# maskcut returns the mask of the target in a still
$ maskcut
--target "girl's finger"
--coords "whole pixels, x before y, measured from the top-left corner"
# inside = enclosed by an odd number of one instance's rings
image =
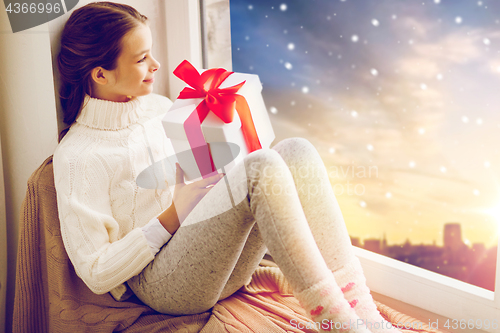
[[[217,183],[224,175],[225,174],[216,174],[216,175],[203,179],[197,182],[197,185],[202,188],[204,188],[209,185]]]
[[[202,195],[201,197],[203,197],[210,191],[212,187],[207,187],[209,188],[204,188],[198,189],[201,191]]]
[[[176,185],[183,184],[184,184],[184,175],[183,171],[178,163],[174,163],[176,164]]]

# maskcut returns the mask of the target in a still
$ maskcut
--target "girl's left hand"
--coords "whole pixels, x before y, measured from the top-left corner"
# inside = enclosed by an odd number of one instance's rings
[[[189,184],[185,184],[184,179],[184,172],[178,163],[176,163],[176,182],[173,200],[179,221],[180,225],[191,211],[198,203],[225,174],[218,174]]]

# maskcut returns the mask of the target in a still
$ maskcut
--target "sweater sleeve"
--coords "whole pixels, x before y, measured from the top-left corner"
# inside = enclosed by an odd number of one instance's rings
[[[119,225],[112,213],[109,191],[111,178],[101,160],[89,154],[85,157],[74,157],[75,154],[59,154],[57,149],[54,155],[54,174],[62,236],[65,248],[77,274],[94,293],[101,294],[108,292],[139,273],[154,258],[144,233],[140,227],[135,228],[121,237]]]
[[[160,222],[156,216],[146,225],[142,229],[145,237],[151,250],[153,255],[156,255],[164,244],[168,242],[172,236],[163,226]]]

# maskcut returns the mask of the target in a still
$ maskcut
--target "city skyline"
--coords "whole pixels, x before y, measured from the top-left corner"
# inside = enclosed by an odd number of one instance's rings
[[[460,223],[448,223],[444,225],[443,236],[443,247],[436,244],[414,244],[408,239],[402,244],[387,244],[385,237],[381,239],[372,238],[363,240],[363,244],[361,244],[360,239],[351,237],[352,245],[410,264],[466,282],[489,290],[494,291],[495,287],[495,276],[497,252],[497,245],[488,248],[482,243],[467,244],[463,241]]]
[[[350,235],[351,240],[354,246],[365,248],[365,242],[368,241],[371,243],[374,241],[378,241],[382,244],[386,244],[386,246],[401,246],[408,243],[415,246],[420,245],[430,246],[445,247],[445,234],[442,232],[440,232],[441,237],[437,237],[430,239],[426,242],[414,242],[409,238],[407,238],[403,241],[391,243],[387,240],[385,231],[380,237],[372,236],[363,238]],[[493,244],[489,246],[482,242],[471,242],[466,238],[462,235],[461,239],[462,243],[468,247],[473,247],[480,244],[486,248],[493,248],[498,246],[498,244]],[[444,229],[448,225],[459,225],[461,229],[462,225],[459,223],[455,222],[448,222],[443,224]]]

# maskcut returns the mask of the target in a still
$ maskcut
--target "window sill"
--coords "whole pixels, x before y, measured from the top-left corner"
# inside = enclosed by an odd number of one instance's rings
[[[368,287],[374,292],[401,303],[411,304],[414,308],[419,308],[443,317],[461,320],[486,321],[500,318],[500,306],[495,301],[493,292],[476,286],[429,271],[359,248],[355,247],[355,253],[360,259],[367,281]],[[488,329],[487,332],[500,332],[500,329]]]
[[[453,332],[448,330],[443,326],[449,318],[445,317],[429,311],[417,307],[413,305],[402,302],[386,296],[372,291],[371,293],[374,299],[375,300],[399,312],[403,313],[429,325],[429,323],[438,323],[438,327],[440,331],[447,333],[451,333]],[[476,329],[467,329],[466,332],[471,333],[485,333],[487,332],[482,330]],[[433,326],[434,329],[437,326]]]

